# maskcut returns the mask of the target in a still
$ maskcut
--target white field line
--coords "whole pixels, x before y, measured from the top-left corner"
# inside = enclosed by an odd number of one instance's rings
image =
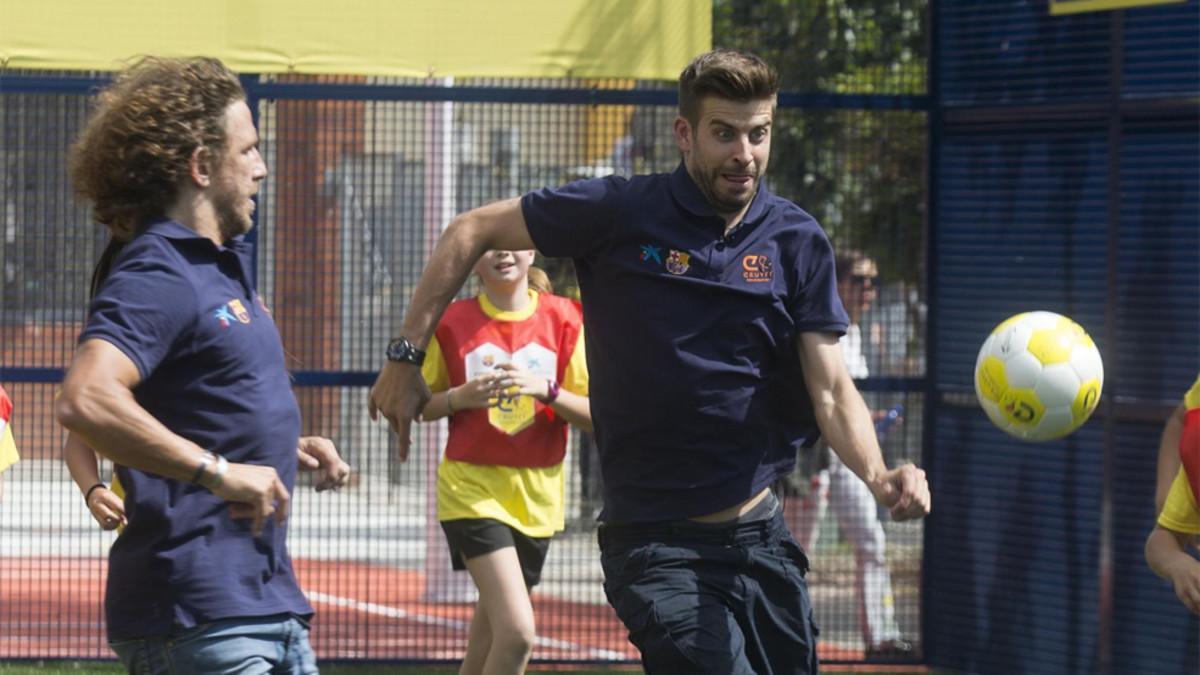
[[[469,622],[410,612],[396,607],[331,595],[316,591],[307,591],[306,595],[311,601],[328,605],[353,609],[365,613],[429,625],[456,629],[465,632],[469,632]],[[628,656],[619,652],[582,646],[571,642],[538,636],[535,640],[535,645],[572,652],[586,654],[590,659],[623,661],[628,660]]]

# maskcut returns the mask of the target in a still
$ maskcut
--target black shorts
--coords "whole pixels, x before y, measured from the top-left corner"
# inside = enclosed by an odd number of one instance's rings
[[[783,673],[811,675],[818,672],[816,647],[817,633],[805,579],[809,562],[784,525],[780,508],[767,520],[731,524],[703,524],[684,521],[623,525],[605,524],[598,529],[606,596],[629,631],[629,640],[639,649],[647,675],[673,674],[751,675],[755,673]]]
[[[466,569],[465,560],[483,555],[507,547],[515,547],[527,588],[539,583],[551,538],[530,537],[511,527],[494,519],[481,518],[440,521],[448,543],[453,569],[461,571]]]

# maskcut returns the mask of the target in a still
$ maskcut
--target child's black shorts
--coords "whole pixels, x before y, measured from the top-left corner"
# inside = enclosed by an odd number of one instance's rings
[[[441,525],[449,546],[452,565],[455,570],[466,570],[465,559],[474,558],[507,547],[515,547],[527,587],[533,587],[539,582],[550,542],[550,537],[540,538],[530,537],[505,524],[493,519],[482,518],[442,521]]]

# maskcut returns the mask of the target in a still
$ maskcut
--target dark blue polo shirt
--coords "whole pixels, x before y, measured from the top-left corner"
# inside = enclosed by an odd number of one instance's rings
[[[222,248],[183,225],[170,220],[152,223],[123,249],[94,301],[80,341],[98,338],[115,345],[137,365],[142,379],[133,392],[139,404],[170,430],[233,462],[274,466],[290,493],[295,483],[300,416],[286,368],[280,335],[250,280],[251,247],[239,238]],[[285,541],[288,527],[268,523],[260,537],[252,537],[249,520],[232,520],[226,503],[204,488],[119,466],[129,524],[111,548],[106,597],[107,624],[110,640],[167,634],[173,625],[188,627],[222,618],[313,613],[296,581]]]
[[[795,205],[760,187],[742,223],[731,234],[681,165],[673,174],[585,180],[529,193],[520,202],[531,237],[544,256],[574,257],[583,301],[592,411],[605,488],[605,520],[612,522],[661,521],[712,513],[743,501],[791,470],[798,447],[814,441],[818,433],[800,371],[795,342],[800,332],[844,333],[848,320],[837,294],[832,248],[816,220]]]

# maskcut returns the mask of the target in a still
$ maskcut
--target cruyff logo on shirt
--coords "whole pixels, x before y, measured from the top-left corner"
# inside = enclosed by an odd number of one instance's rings
[[[247,324],[251,322],[251,318],[249,313],[239,299],[235,298],[214,310],[213,315],[218,321],[222,328],[227,328],[235,321],[240,323]]]
[[[686,273],[690,267],[690,254],[673,249],[672,248],[665,264],[667,271],[675,275],[682,275]]]
[[[768,256],[760,254],[748,254],[742,259],[743,276],[746,281],[752,283],[765,282],[769,282],[773,280],[773,264],[771,260]]]

